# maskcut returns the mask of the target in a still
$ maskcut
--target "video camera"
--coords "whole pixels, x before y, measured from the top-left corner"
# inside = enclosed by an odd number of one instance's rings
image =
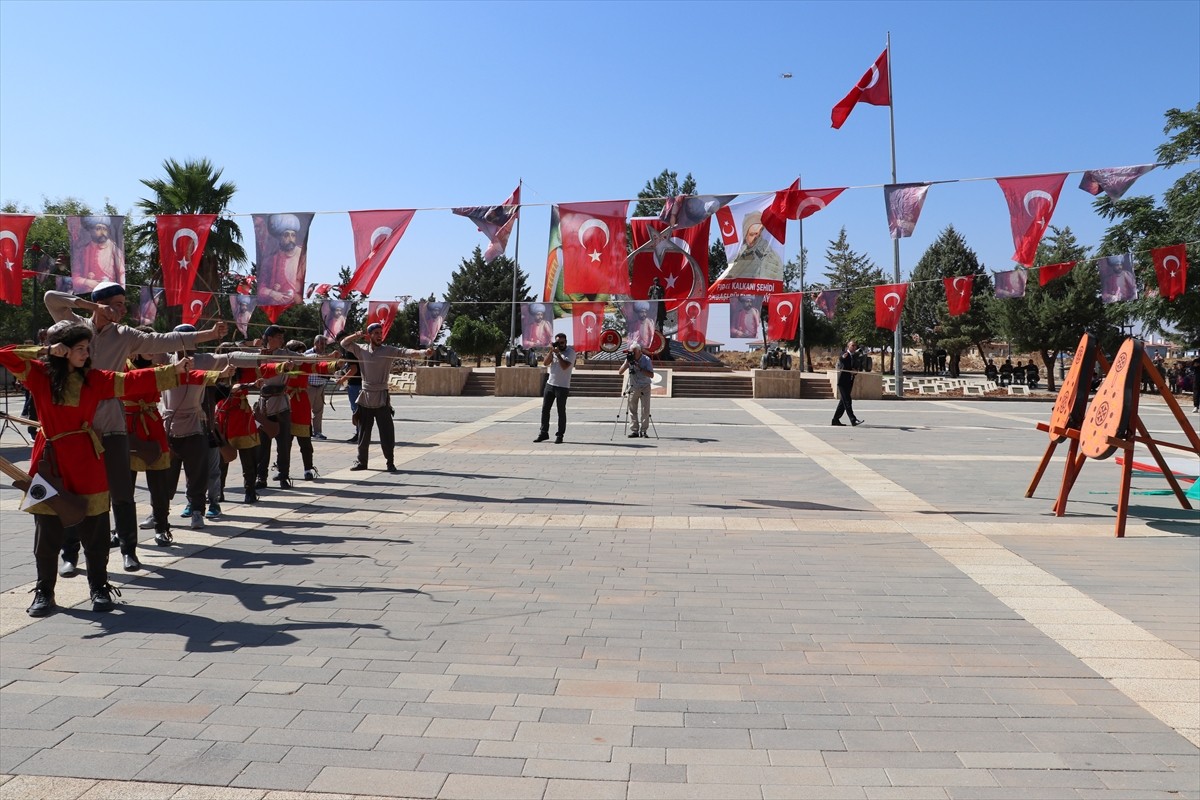
[[[551,346],[556,350],[565,351],[567,345],[566,341],[556,339]]]

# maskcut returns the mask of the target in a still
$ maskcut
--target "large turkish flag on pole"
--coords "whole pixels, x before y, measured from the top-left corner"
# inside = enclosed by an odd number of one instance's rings
[[[603,293],[628,294],[630,290],[629,273],[626,260],[626,224],[627,200],[558,205],[563,252],[563,288],[567,294],[599,294]]]
[[[1038,244],[1045,233],[1055,209],[1067,173],[996,178],[1008,204],[1015,250],[1012,260],[1027,267],[1031,267],[1035,260]]]
[[[772,294],[768,299],[768,339],[774,341],[790,340],[796,335],[799,317],[802,312],[802,293],[785,293],[781,294]]]
[[[905,301],[908,286],[907,282],[902,284],[880,285],[875,287],[876,327],[890,330],[894,332],[899,324]]]
[[[217,219],[217,214],[156,215],[156,227],[159,246],[159,256],[167,305],[180,306],[190,300],[199,265],[203,256],[210,231]]]
[[[888,50],[886,48],[878,58],[846,96],[833,107],[831,116],[833,128],[839,129],[848,117],[856,104],[862,102],[879,106],[891,105]]]
[[[415,210],[376,210],[349,212],[353,233],[356,268],[351,280],[343,291],[343,296],[350,291],[356,291],[364,295],[368,295],[395,247],[405,232],[414,215]]]
[[[572,304],[573,344],[575,350],[584,352],[600,350],[600,336],[602,331],[605,314],[605,302],[576,302]]]
[[[34,216],[28,215],[0,214],[0,301],[19,306],[22,302],[22,286],[23,258],[26,238]]]

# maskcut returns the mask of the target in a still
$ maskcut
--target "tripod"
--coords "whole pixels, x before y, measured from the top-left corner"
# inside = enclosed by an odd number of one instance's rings
[[[628,400],[633,390],[627,374],[623,381],[622,390],[612,432],[610,435],[610,441],[614,440],[618,422],[622,424],[623,433],[628,430]],[[656,441],[660,438],[652,415],[648,410],[647,415],[650,426],[653,431]],[[643,436],[646,436],[643,430]]]
[[[4,410],[0,417],[0,438],[9,427],[17,434],[26,445],[30,444],[29,440],[25,434],[20,428],[20,424],[35,425],[33,421],[11,415],[9,408],[9,391],[7,386],[4,391]]]

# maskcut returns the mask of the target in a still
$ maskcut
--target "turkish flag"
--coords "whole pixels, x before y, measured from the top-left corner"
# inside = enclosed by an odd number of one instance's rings
[[[796,334],[800,315],[802,311],[802,293],[771,294],[768,299],[768,339],[774,341],[791,340]]]
[[[907,282],[902,284],[880,285],[875,287],[876,327],[895,331],[899,324],[905,301],[908,286]]]
[[[719,209],[715,216],[718,222],[723,244],[727,247],[734,245],[739,241],[739,237],[737,227],[733,217],[732,211],[727,205]]]
[[[26,238],[34,216],[30,215],[0,214],[0,301],[19,306],[22,302],[22,288],[23,258]]]
[[[1184,293],[1186,286],[1187,260],[1186,247],[1183,243],[1171,246],[1153,249],[1152,254],[1160,295],[1166,299],[1171,300]]]
[[[192,291],[187,302],[183,307],[183,313],[182,317],[185,324],[196,325],[200,318],[205,308],[211,300],[213,296],[213,292],[200,292]]]
[[[950,316],[957,316],[967,312],[970,308],[973,286],[974,276],[945,277],[944,282]]]
[[[377,322],[381,324],[383,329],[383,338],[386,339],[395,318],[399,311],[401,305],[399,301],[369,301],[366,324],[369,325]]]
[[[888,50],[886,48],[879,57],[847,95],[833,107],[831,116],[833,128],[839,129],[848,117],[856,104],[862,102],[879,106],[891,105]]]
[[[563,254],[563,288],[567,294],[598,294],[603,293],[628,294],[630,290],[628,272],[625,228],[628,201],[606,201],[559,206]]]
[[[1035,260],[1038,244],[1045,233],[1056,206],[1067,173],[1061,173],[996,179],[1008,203],[1015,250],[1012,260],[1027,267],[1031,267]]]
[[[707,342],[707,331],[709,312],[709,302],[705,299],[693,299],[682,301],[678,313],[678,330],[676,338],[686,345],[701,345]]]
[[[845,190],[845,188],[800,189],[798,179],[787,189],[777,193],[770,206],[763,211],[762,218],[764,228],[782,243],[784,240],[786,219],[801,220],[813,215],[824,208]]]
[[[600,336],[603,329],[603,323],[605,315],[605,302],[574,302],[572,306],[572,316],[574,347],[577,351],[600,351]]]
[[[167,305],[180,306],[191,296],[199,265],[203,256],[209,234],[217,219],[217,214],[180,214],[176,215],[158,215],[155,219],[159,248],[159,257],[162,273]]]
[[[658,234],[668,225],[656,217],[634,217],[630,221],[634,250],[631,295],[636,298],[648,298],[654,279],[658,278],[668,310],[676,310],[684,297],[706,297],[708,283],[708,257],[710,226],[708,218],[691,228],[676,229],[666,239]]]
[[[354,241],[356,269],[346,289],[368,295],[395,247],[405,232],[414,215],[415,210],[374,210],[349,212]]]
[[[1038,274],[1039,286],[1044,286],[1050,281],[1068,274],[1075,265],[1076,261],[1070,261],[1055,264],[1047,265],[1038,268]]]

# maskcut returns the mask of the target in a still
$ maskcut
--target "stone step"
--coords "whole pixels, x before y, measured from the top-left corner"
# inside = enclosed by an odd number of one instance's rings
[[[495,377],[494,373],[483,373],[472,371],[468,377],[462,392],[462,396],[495,396]]]
[[[672,396],[683,398],[721,397],[726,398],[753,398],[753,379],[748,376],[688,373],[688,374],[675,373],[672,378]]]
[[[828,380],[824,378],[802,378],[801,383],[801,397],[805,399],[834,399],[836,396]]]

